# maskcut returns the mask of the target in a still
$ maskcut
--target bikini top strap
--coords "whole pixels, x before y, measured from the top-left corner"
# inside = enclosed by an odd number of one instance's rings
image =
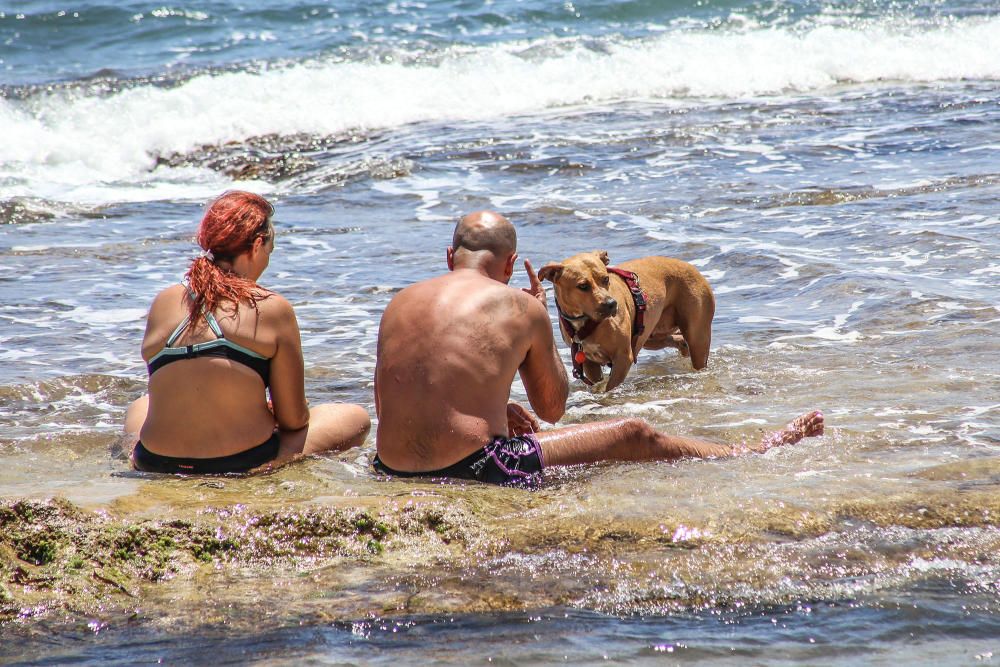
[[[165,344],[165,347],[172,347],[174,343],[180,335],[190,323],[190,314],[184,318],[184,319],[175,329],[171,335],[168,338]]]
[[[216,334],[217,338],[225,338],[221,327],[212,313],[207,311],[202,310],[207,322],[214,333]]]
[[[202,311],[204,317],[209,326],[217,338],[225,338],[223,333],[221,327],[212,313],[203,308]],[[184,318],[184,319],[177,327],[166,342],[167,348],[171,346],[190,323],[190,314]],[[192,300],[196,300],[196,295],[189,285],[184,284],[189,296]]]

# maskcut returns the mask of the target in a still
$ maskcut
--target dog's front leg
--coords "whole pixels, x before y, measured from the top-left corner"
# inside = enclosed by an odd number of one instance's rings
[[[603,378],[603,369],[601,363],[586,359],[583,364],[583,371],[586,378],[595,384],[599,383]]]
[[[604,391],[609,391],[622,383],[630,370],[633,363],[633,359],[629,349],[626,354],[617,354],[612,361],[612,367],[607,384]]]

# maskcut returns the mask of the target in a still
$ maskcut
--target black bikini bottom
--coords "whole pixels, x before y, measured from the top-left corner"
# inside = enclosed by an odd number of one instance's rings
[[[262,444],[245,451],[223,457],[207,458],[194,458],[165,456],[148,451],[140,441],[136,445],[132,455],[132,464],[138,471],[173,474],[209,474],[244,473],[276,458],[280,444],[279,434],[276,430],[269,439]]]

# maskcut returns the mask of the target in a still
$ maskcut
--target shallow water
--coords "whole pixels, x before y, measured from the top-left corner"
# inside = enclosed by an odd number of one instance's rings
[[[152,633],[140,626],[115,637],[117,645],[110,647],[101,639],[106,630],[80,629],[64,634],[75,637],[74,649],[53,656],[63,662],[114,664],[138,661],[197,662],[208,650],[274,664],[398,664],[399,660],[429,664],[467,664],[471,657],[474,662],[507,665],[567,663],[572,664],[599,664],[607,662],[740,665],[752,662],[793,665],[811,662],[835,665],[871,664],[878,665],[898,664],[899,659],[931,664],[970,664],[994,659],[996,624],[938,604],[913,604],[908,601],[875,608],[857,604],[775,609],[741,616],[726,614],[680,614],[665,618],[616,618],[574,609],[544,609],[532,614],[435,617],[382,618],[278,628],[266,627],[251,633],[235,633],[216,627],[206,628],[191,641],[180,642],[168,633]],[[578,641],[588,635],[588,643]]]
[[[513,664],[603,660],[797,664],[803,662],[965,664],[998,654],[1000,427],[1000,301],[1000,166],[997,141],[1000,19],[990,3],[712,3],[698,8],[654,3],[460,3],[318,6],[285,3],[235,14],[225,2],[198,9],[80,4],[72,40],[55,39],[61,9],[41,1],[0,11],[0,130],[0,433],[0,498],[61,498],[126,523],[215,520],[206,507],[248,513],[362,507],[393,520],[409,503],[442,505],[459,516],[461,538],[393,532],[379,555],[293,555],[283,563],[222,560],[180,568],[169,582],[147,583],[95,610],[66,594],[4,626],[0,657],[17,662],[186,660],[211,649],[221,660],[467,663],[493,659]],[[191,239],[205,200],[233,184],[265,192],[277,203],[278,246],[263,282],[294,302],[303,334],[309,399],[371,403],[375,337],[380,314],[396,290],[441,271],[453,221],[468,210],[492,206],[518,226],[520,255],[539,265],[586,249],[607,249],[613,261],[658,253],[693,261],[712,283],[718,302],[709,368],[696,374],[675,352],[643,352],[624,386],[596,396],[575,384],[564,424],[636,414],[669,431],[739,442],[814,407],[827,414],[827,436],[737,462],[588,466],[553,472],[538,493],[470,486],[378,480],[366,467],[375,441],[335,458],[309,460],[262,479],[164,480],[129,472],[112,448],[126,407],[146,386],[138,349],[150,295],[180,278],[195,249]],[[21,595],[8,567],[6,591]]]

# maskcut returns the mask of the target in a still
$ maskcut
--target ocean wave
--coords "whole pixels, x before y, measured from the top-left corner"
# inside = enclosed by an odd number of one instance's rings
[[[567,106],[627,100],[680,100],[689,105],[708,98],[723,100],[791,93],[813,93],[843,84],[889,82],[897,84],[1000,79],[1000,18],[953,20],[931,27],[904,22],[871,22],[852,27],[814,24],[808,28],[751,28],[741,31],[669,31],[653,38],[547,39],[479,47],[454,47],[428,58],[308,61],[292,66],[201,74],[176,86],[139,85],[111,94],[88,94],[87,89],[59,89],[34,95],[0,97],[0,124],[6,140],[0,146],[0,183],[8,195],[80,201],[195,196],[217,189],[226,178],[204,168],[177,174],[158,159],[204,146],[237,142],[269,134],[327,136],[354,130],[368,131],[430,121],[479,121]],[[128,196],[114,193],[123,189],[137,190]]]

